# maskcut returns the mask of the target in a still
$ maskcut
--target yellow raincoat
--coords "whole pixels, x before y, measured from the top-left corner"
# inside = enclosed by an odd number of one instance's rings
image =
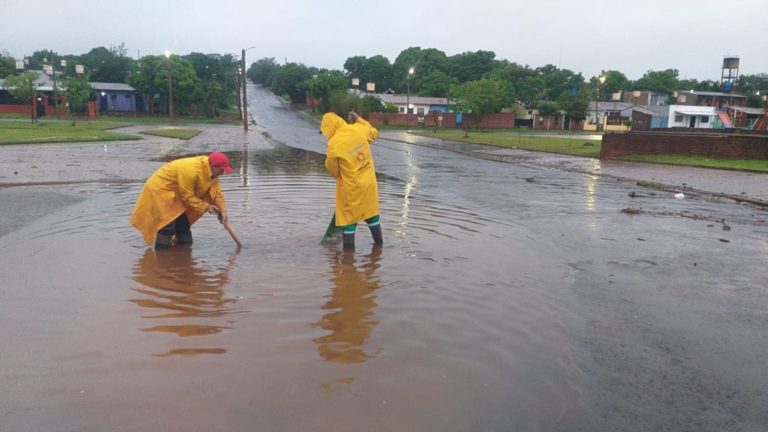
[[[328,140],[327,153],[325,164],[326,169],[336,180],[336,199],[335,218],[336,226],[343,226],[359,222],[379,214],[378,192],[374,161],[372,157],[370,145],[378,136],[378,131],[365,120],[358,117],[354,124],[348,125],[339,115],[328,113],[323,116],[321,124],[321,131]]]
[[[211,204],[215,204],[221,211],[226,212],[226,206],[218,178],[211,178],[212,174],[207,155],[175,160],[165,165],[155,172],[147,181],[137,202],[131,217],[131,224],[141,232],[147,244],[153,244],[157,233],[161,228],[173,221],[185,212],[191,225],[198,220],[209,208]]]

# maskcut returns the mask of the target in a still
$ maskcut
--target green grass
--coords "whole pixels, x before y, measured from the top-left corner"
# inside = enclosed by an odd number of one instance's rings
[[[465,131],[456,129],[431,131],[426,129],[423,130],[412,130],[414,134],[448,140],[477,144],[484,144],[497,146],[563,154],[586,157],[599,157],[601,146],[601,141],[588,139],[577,134],[570,137],[556,137],[529,135],[527,131],[511,130],[477,130],[469,132],[469,136],[465,137]],[[554,131],[551,133],[560,133],[560,131]]]
[[[722,169],[749,171],[768,172],[768,160],[745,160],[719,159],[674,155],[631,155],[619,158],[620,160],[642,162],[677,165],[702,167]]]
[[[143,134],[188,140],[201,133],[203,130],[195,129],[169,128],[164,129],[157,129],[147,130],[140,132]]]
[[[30,119],[30,115],[29,114],[9,113],[0,113],[0,119]]]
[[[217,124],[231,124],[234,122],[228,121],[221,121],[215,118],[193,117],[185,117],[175,116],[172,122],[170,117],[157,115],[158,116],[130,115],[119,115],[101,114],[98,118],[102,121],[106,121],[121,122],[133,124]]]
[[[23,122],[0,122],[0,144],[34,143],[69,142],[108,141],[129,140],[137,140],[142,138],[138,136],[107,131],[124,125],[106,122],[81,122],[74,126],[69,122],[43,122],[39,123]]]

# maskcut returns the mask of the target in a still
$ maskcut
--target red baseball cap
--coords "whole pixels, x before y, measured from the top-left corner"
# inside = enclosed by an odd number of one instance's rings
[[[222,169],[226,173],[232,173],[233,171],[229,164],[229,160],[225,153],[218,152],[214,152],[209,155],[209,162],[212,166],[216,166]]]

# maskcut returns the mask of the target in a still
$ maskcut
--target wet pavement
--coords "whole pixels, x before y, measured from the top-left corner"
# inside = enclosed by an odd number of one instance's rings
[[[750,202],[760,205],[768,206],[768,174],[703,168],[618,161],[602,161],[598,159],[552,154],[484,145],[459,143],[408,133],[404,131],[386,131],[381,134],[382,138],[440,149],[500,161],[528,164],[608,177],[627,182],[646,182],[655,183],[673,192],[708,194]],[[596,136],[551,134],[556,137],[577,139],[592,139]]]
[[[409,144],[387,135],[374,143],[385,246],[373,249],[366,227],[358,227],[356,253],[342,254],[339,244],[319,245],[332,211],[334,185],[323,169],[324,142],[314,123],[259,88],[249,88],[253,131],[231,126],[202,126],[203,133],[188,141],[154,137],[120,143],[0,146],[0,269],[0,388],[0,430],[62,431],[209,430],[461,431],[476,430],[575,431],[616,430],[763,431],[768,423],[766,308],[768,301],[768,213],[761,207],[703,193],[676,200],[672,193],[560,164],[568,158],[523,152],[490,157]],[[193,226],[194,246],[155,253],[127,223],[144,179],[167,159],[214,150],[228,152],[236,172],[221,179],[232,227],[246,247],[239,250],[215,219],[207,216]]]

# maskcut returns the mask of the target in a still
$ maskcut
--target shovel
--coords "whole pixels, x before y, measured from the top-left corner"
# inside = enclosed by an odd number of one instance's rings
[[[333,236],[337,234],[340,229],[339,227],[336,227],[335,220],[335,211],[326,230],[326,231],[320,243],[320,244],[324,244],[329,241]]]
[[[241,243],[229,225],[228,222],[224,221],[221,212],[217,210],[215,210],[218,219],[224,226],[227,231],[235,242],[238,248],[242,248],[242,244]]]

